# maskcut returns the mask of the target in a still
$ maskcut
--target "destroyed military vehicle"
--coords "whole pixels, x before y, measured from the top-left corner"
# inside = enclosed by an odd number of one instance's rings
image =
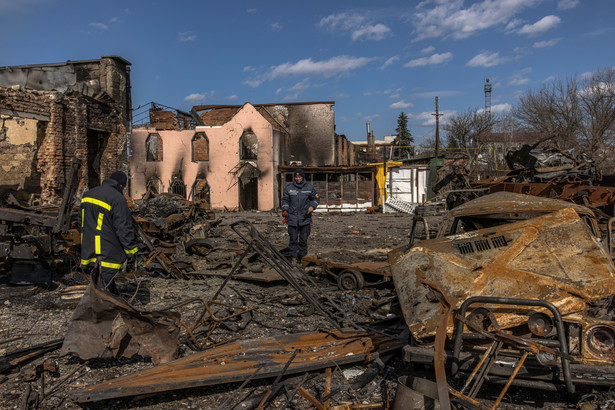
[[[444,218],[436,237],[392,251],[389,256],[393,278],[404,317],[412,336],[405,356],[409,361],[429,363],[438,359],[437,343],[434,355],[434,340],[446,333],[448,351],[446,359],[452,375],[476,375],[471,370],[487,362],[491,363],[483,370],[485,379],[505,381],[512,374],[513,383],[551,390],[565,388],[572,393],[578,383],[615,385],[615,268],[612,258],[610,233],[603,237],[594,212],[583,206],[558,200],[504,192],[499,192],[470,201],[450,211]],[[442,315],[450,311],[448,317],[442,322]]]

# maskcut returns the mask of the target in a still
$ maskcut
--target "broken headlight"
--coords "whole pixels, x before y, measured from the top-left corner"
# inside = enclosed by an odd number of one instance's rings
[[[594,326],[588,330],[586,338],[588,348],[595,354],[602,356],[613,355],[615,348],[615,330],[606,326]]]

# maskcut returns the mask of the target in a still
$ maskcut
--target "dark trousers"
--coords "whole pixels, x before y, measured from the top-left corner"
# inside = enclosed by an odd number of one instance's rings
[[[118,274],[119,270],[117,269],[102,267],[97,263],[89,265],[84,268],[85,273],[90,276],[95,285],[96,285],[107,290],[113,294],[119,294],[117,287],[113,278]]]
[[[311,230],[311,223],[303,226],[288,226],[289,239],[289,243],[290,257],[295,258],[299,261],[305,256],[307,255],[308,247],[308,240]]]

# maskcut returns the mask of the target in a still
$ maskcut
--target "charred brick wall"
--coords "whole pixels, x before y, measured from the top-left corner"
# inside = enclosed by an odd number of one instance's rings
[[[126,150],[126,133],[131,120],[130,113],[131,100],[128,62],[116,56],[109,56],[99,59],[53,64],[46,66],[17,66],[0,69],[0,165],[0,191],[8,189],[24,189],[33,193],[39,193],[44,203],[60,201],[74,156],[82,160],[79,192],[89,189],[118,169],[128,170]],[[36,80],[43,80],[57,68],[56,80],[60,77],[64,83],[59,85]],[[71,66],[73,71],[67,70],[66,66]]]
[[[4,173],[12,175],[9,179],[5,178],[0,183],[5,189],[25,189],[34,193],[40,193],[43,202],[57,202],[61,197],[72,162],[73,156],[81,159],[84,165],[81,171],[80,192],[88,188],[88,146],[87,139],[88,129],[103,131],[108,137],[100,157],[100,176],[107,176],[115,170],[124,168],[126,157],[126,127],[122,118],[114,108],[93,99],[79,95],[68,96],[58,92],[50,92],[15,90],[0,87],[0,108],[5,119],[29,117],[38,122],[36,139],[23,144],[13,144],[10,137],[0,143],[0,163],[5,164],[0,174]],[[10,116],[9,111],[14,111],[16,115]]]
[[[289,148],[289,152],[291,161],[301,161],[303,166],[329,166],[336,165],[336,159],[335,152],[336,148],[335,141],[335,123],[334,112],[332,108],[332,104],[314,103],[315,104],[287,105],[288,111],[288,117],[287,124],[290,135]]]

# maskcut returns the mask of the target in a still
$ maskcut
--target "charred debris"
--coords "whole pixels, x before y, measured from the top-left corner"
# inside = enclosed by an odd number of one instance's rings
[[[122,296],[114,296],[78,277],[78,233],[71,221],[75,184],[70,178],[61,205],[41,208],[9,196],[0,213],[6,281],[16,284],[35,283],[73,303],[72,317],[63,337],[5,352],[0,358],[0,386],[27,386],[14,397],[21,408],[77,407],[120,401],[129,407],[154,397],[211,388],[208,408],[316,408],[320,409],[407,408],[494,408],[531,401],[527,397],[551,395],[559,405],[597,406],[609,401],[615,381],[615,266],[613,262],[613,219],[607,215],[614,202],[612,187],[599,186],[600,177],[589,160],[580,160],[565,152],[527,147],[506,156],[512,169],[508,176],[472,182],[461,166],[442,168],[435,198],[404,219],[411,237],[400,237],[387,262],[327,260],[311,255],[296,267],[285,257],[283,245],[269,241],[271,231],[280,230],[279,222],[272,222],[260,230],[246,219],[226,223],[214,213],[205,200],[189,201],[177,195],[148,193],[139,203],[131,203],[135,227],[142,244],[135,266],[126,269]],[[145,278],[191,284],[203,290],[187,291],[185,299],[143,310],[138,305],[147,296]],[[113,371],[115,366],[138,360],[132,371]],[[95,378],[92,369],[112,371],[108,376]],[[58,364],[60,357],[72,357],[63,370]],[[58,286],[59,273],[72,279]],[[2,343],[11,343],[10,333],[2,333]]]

